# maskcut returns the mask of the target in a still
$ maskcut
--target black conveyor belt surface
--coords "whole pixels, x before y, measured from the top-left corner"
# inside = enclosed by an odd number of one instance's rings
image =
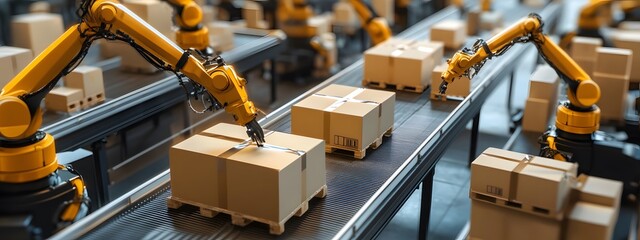
[[[260,223],[252,223],[245,227],[232,226],[229,215],[221,214],[213,218],[201,217],[197,208],[184,206],[176,210],[167,210],[166,199],[170,194],[167,172],[152,181],[95,213],[78,225],[70,227],[57,237],[75,237],[78,232],[83,232],[82,238],[91,239],[189,238],[259,239],[278,238],[313,239],[368,237],[375,235],[409,196],[426,172],[432,168],[450,140],[479,110],[484,100],[499,81],[511,71],[519,54],[525,51],[525,46],[518,45],[502,57],[488,62],[478,76],[472,81],[473,89],[472,95],[462,102],[454,101],[441,102],[428,100],[428,90],[421,94],[397,92],[394,131],[392,137],[384,139],[382,145],[374,151],[368,151],[365,159],[361,161],[335,154],[327,154],[327,174],[328,196],[323,199],[312,199],[309,209],[303,217],[293,217],[286,223],[284,235],[277,237],[268,234],[268,226]],[[331,83],[359,86],[362,78],[362,60],[354,64],[260,121],[268,129],[285,132],[290,132],[289,108],[291,104]],[[440,20],[457,17],[459,13],[454,8],[447,8],[428,18],[399,35],[400,38],[426,39],[429,27]],[[529,9],[519,6],[506,10],[509,23],[537,9]],[[541,14],[546,18],[556,17],[559,9],[558,5],[549,5]]]

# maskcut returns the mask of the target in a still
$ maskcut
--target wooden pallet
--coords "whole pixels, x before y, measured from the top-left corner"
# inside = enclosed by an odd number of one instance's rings
[[[231,216],[232,224],[243,227],[254,221],[269,225],[269,233],[275,235],[281,235],[285,229],[285,223],[293,216],[301,217],[309,208],[309,201],[313,198],[324,198],[327,194],[327,185],[324,185],[312,195],[298,206],[295,211],[292,212],[279,222],[249,215],[225,209],[178,198],[170,195],[167,199],[167,208],[176,209],[180,207],[184,204],[199,207],[200,215],[211,218],[215,217],[219,213],[224,213]]]
[[[476,200],[485,202],[504,207],[544,217],[554,218],[559,220],[563,218],[564,212],[562,211],[557,211],[531,205],[515,201],[510,201],[505,199],[499,198],[485,194],[471,191],[470,198]]]
[[[353,152],[353,154],[354,158],[362,160],[366,155],[366,151],[368,148],[377,149],[382,143],[383,137],[389,137],[392,135],[393,127],[390,127],[384,134],[379,137],[375,139],[373,143],[363,149],[358,150],[351,148],[336,145],[332,145],[326,144],[325,147],[325,152],[328,153],[332,153],[337,150],[341,150],[346,151]]]
[[[428,84],[427,86],[408,86],[399,84],[395,84],[380,82],[378,82],[363,80],[362,85],[366,87],[372,87],[382,89],[395,89],[401,91],[405,91],[409,92],[420,93],[424,92],[424,90],[428,88]]]

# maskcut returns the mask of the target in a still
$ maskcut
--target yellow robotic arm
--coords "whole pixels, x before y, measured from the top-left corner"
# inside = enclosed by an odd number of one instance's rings
[[[457,77],[475,75],[487,60],[495,56],[499,56],[508,50],[513,44],[531,42],[536,46],[542,58],[552,66],[563,81],[567,83],[568,89],[567,93],[569,102],[559,106],[556,118],[556,127],[564,131],[577,134],[591,134],[599,128],[599,110],[595,103],[600,99],[600,90],[598,86],[579,65],[574,62],[561,48],[550,40],[542,31],[543,22],[538,14],[531,14],[527,17],[519,21],[487,41],[480,40],[474,44],[472,49],[465,48],[455,54],[448,62],[448,69],[442,75],[443,82],[440,87],[440,93],[444,95],[448,84],[452,83]]]
[[[262,130],[256,121],[257,113],[253,103],[248,99],[245,87],[246,81],[237,75],[235,71],[220,58],[215,59],[216,63],[202,62],[188,51],[184,51],[115,0],[97,0],[82,2],[82,22],[71,27],[4,87],[0,95],[0,140],[4,143],[0,148],[0,182],[26,182],[41,178],[53,172],[57,167],[53,137],[38,131],[42,123],[41,101],[52,88],[61,76],[71,71],[82,59],[94,39],[102,38],[123,40],[131,44],[149,60],[168,70],[180,72],[206,89],[228,113],[232,114],[237,124],[247,126],[249,136],[259,144],[264,141]]]
[[[385,19],[381,17],[377,16],[374,10],[362,0],[349,0],[349,3],[353,6],[359,17],[362,26],[368,33],[374,46],[390,38],[392,34],[390,29]]]
[[[188,49],[193,48],[198,50],[207,55],[213,55],[213,50],[209,45],[209,37],[208,28],[202,24],[203,12],[199,5],[191,0],[164,0],[174,8],[175,15],[174,16],[175,22],[179,28],[176,34],[176,41],[179,46],[184,49]]]

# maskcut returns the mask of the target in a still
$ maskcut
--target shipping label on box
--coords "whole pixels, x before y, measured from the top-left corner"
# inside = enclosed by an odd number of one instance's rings
[[[291,125],[292,133],[300,135],[325,139],[327,145],[351,150],[361,150],[366,148],[393,127],[393,120],[395,100],[395,93],[391,92],[359,88],[333,84],[302,101],[292,107]]]
[[[487,148],[471,165],[471,185],[470,189],[472,198],[488,201],[506,207],[535,214],[557,218],[562,217],[563,209],[566,205],[571,188],[571,184],[577,170],[576,164],[552,160],[494,148]]]
[[[230,124],[219,124],[172,147],[170,154],[172,197],[179,200],[194,202],[215,208],[220,208],[236,213],[276,222],[280,222],[289,217],[326,184],[325,171],[324,145],[321,140],[275,132],[266,132],[264,147],[256,147],[246,136],[244,127]]]
[[[471,200],[471,210],[469,239],[498,240],[510,240],[514,239],[523,240],[534,240],[543,239],[547,240],[562,239],[562,222],[555,219],[542,217],[498,206],[478,200]]]

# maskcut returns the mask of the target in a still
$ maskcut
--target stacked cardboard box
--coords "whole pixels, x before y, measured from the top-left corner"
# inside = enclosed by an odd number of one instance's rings
[[[173,146],[170,151],[170,162],[172,195],[169,201],[169,207],[176,207],[183,203],[200,207],[202,214],[212,216],[214,212],[222,212],[230,214],[234,224],[238,224],[237,217],[246,220],[256,220],[271,225],[271,233],[280,234],[284,231],[284,224],[292,215],[305,213],[309,199],[317,195],[321,197],[326,193],[326,175],[324,145],[322,140],[315,139],[283,133],[266,131],[266,143],[264,147],[258,147],[250,142],[242,126],[221,123],[214,126]]]
[[[617,32],[612,35],[613,46],[617,48],[628,49],[633,52],[631,63],[632,66],[637,66],[640,62],[640,32]],[[629,78],[630,82],[636,83],[640,83],[640,67],[632,67],[630,72],[630,76]]]
[[[80,66],[76,68],[65,77],[64,83],[66,87],[80,89],[83,94],[82,108],[87,108],[95,105],[105,100],[104,85],[102,69],[98,67],[88,66]]]
[[[263,17],[263,9],[261,5],[253,1],[245,1],[242,9],[243,15],[244,20],[245,18],[246,25],[248,28],[267,29],[268,27],[267,23]]]
[[[212,47],[217,51],[222,52],[228,51],[234,48],[234,34],[233,30],[234,28],[230,22],[224,21],[215,21],[208,24],[210,42]]]
[[[370,146],[374,148],[381,144],[383,135],[390,135],[393,127],[395,96],[394,92],[366,89],[333,84],[304,99],[293,106],[291,112],[291,133],[325,140],[327,152],[338,149],[353,151],[356,158],[361,159],[365,156],[366,149]]]
[[[462,47],[466,40],[467,36],[467,28],[465,22],[458,20],[447,20],[440,22],[431,27],[430,32],[430,39],[433,41],[438,41],[443,42],[446,48],[457,50]]]
[[[571,49],[570,54],[573,59],[589,76],[593,77],[593,72],[595,67],[595,63],[597,59],[597,48],[602,46],[603,44],[602,40],[598,38],[582,37],[575,36],[572,40]]]
[[[576,178],[577,165],[569,163],[498,149],[488,148],[472,163],[470,192],[471,204],[471,225],[469,239],[610,239],[617,215],[622,187],[621,182],[583,175]]]
[[[33,55],[31,50],[29,49],[14,47],[4,46],[0,46],[0,89],[4,86],[33,60]]]
[[[567,216],[566,233],[566,239],[576,240],[579,239],[611,239],[613,231],[619,212],[619,207],[622,191],[622,182],[590,176],[580,175],[577,180],[577,184],[573,190],[574,194],[577,198],[573,207]]]
[[[477,200],[490,202],[516,211],[520,211],[535,215],[558,219],[562,219],[564,209],[567,205],[572,184],[571,179],[576,178],[577,170],[577,164],[539,157],[493,148],[487,148],[471,165],[471,176],[470,197]]]
[[[601,120],[619,121],[618,122],[624,121],[624,115],[626,110],[629,81],[631,69],[632,51],[627,49],[611,48],[601,47],[597,49],[597,60],[594,71],[593,80],[599,85],[601,92],[601,97],[597,104],[600,108],[601,114]]]
[[[370,49],[365,52],[364,74],[363,85],[365,86],[369,85],[381,88],[385,88],[388,86],[394,86],[398,90],[421,92],[428,87],[430,76],[435,64],[441,61],[444,49],[443,44],[439,42],[419,41],[397,39],[393,39],[384,42]]]
[[[11,34],[13,46],[30,49],[33,51],[34,56],[38,55],[43,51],[58,38],[64,33],[64,27],[61,15],[57,14],[43,13],[34,13],[32,14],[28,14],[13,16],[11,24]]]
[[[530,80],[529,95],[526,101],[522,126],[523,130],[534,132],[543,132],[547,130],[550,116],[553,116],[557,104],[558,86],[558,76],[554,69],[547,65],[539,65],[532,75]]]

